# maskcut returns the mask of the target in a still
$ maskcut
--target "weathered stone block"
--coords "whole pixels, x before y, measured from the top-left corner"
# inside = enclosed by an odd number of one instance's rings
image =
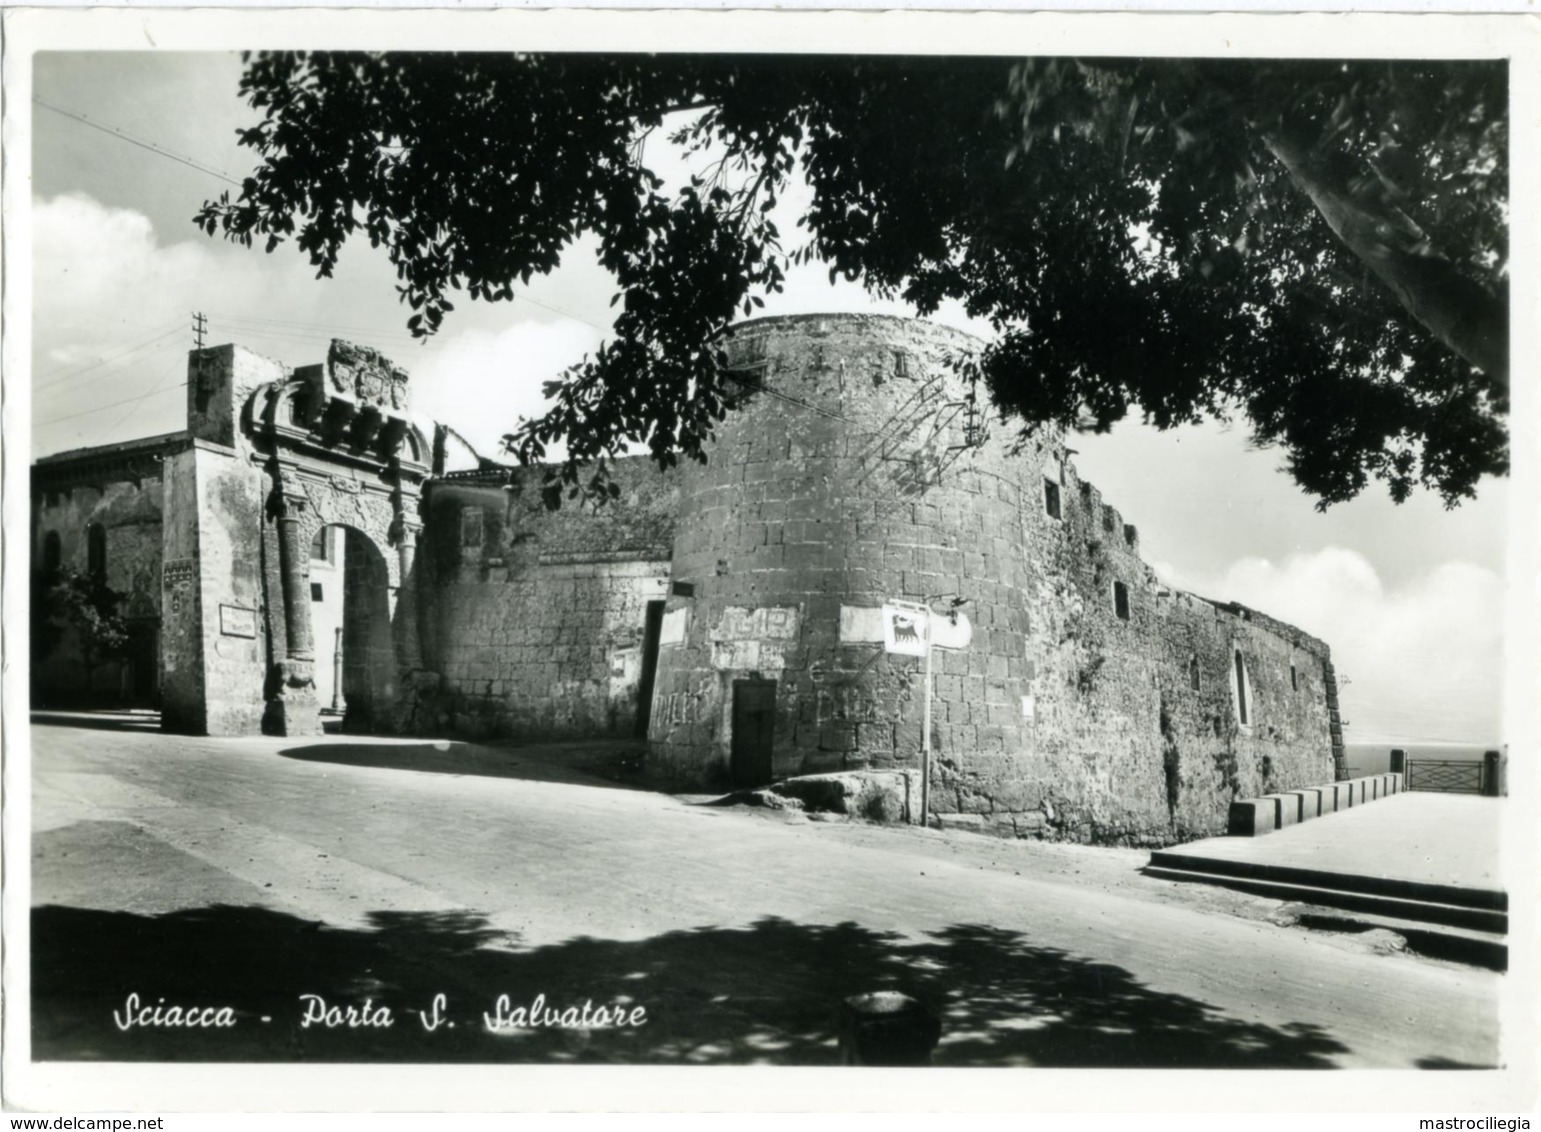
[[[1227,833],[1233,836],[1258,836],[1273,832],[1279,827],[1279,807],[1275,798],[1253,798],[1234,801],[1230,804],[1228,812]]]
[[[931,816],[931,821],[934,826],[946,830],[965,830],[975,832],[982,832],[985,826],[985,820],[983,816],[977,813],[962,813],[934,812]]]
[[[909,820],[911,795],[918,795],[918,780],[912,783],[912,772],[863,770],[800,776],[783,780],[769,789],[782,797],[798,799],[807,810],[832,812],[879,822],[903,822]]]

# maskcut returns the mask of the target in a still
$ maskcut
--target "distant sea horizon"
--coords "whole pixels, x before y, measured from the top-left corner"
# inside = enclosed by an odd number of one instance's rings
[[[1393,749],[1403,750],[1409,759],[1432,759],[1479,762],[1487,750],[1504,750],[1503,743],[1464,743],[1437,741],[1376,740],[1371,741],[1351,741],[1345,743],[1345,756],[1350,775],[1357,776],[1389,772],[1390,768],[1390,754]]]

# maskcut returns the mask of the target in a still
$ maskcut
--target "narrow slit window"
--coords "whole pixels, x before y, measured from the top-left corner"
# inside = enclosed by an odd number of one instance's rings
[[[93,523],[89,525],[87,532],[87,565],[88,573],[91,577],[100,581],[105,579],[107,571],[107,549],[105,528],[100,524]]]
[[[1060,486],[1052,480],[1045,478],[1044,483],[1044,498],[1046,514],[1055,519],[1061,519]]]
[[[1292,663],[1290,667],[1290,679],[1292,691],[1298,691],[1298,673],[1296,665]]]
[[[1235,650],[1233,654],[1234,664],[1234,688],[1238,722],[1245,727],[1250,724],[1249,692],[1245,662],[1240,650]]]
[[[1123,582],[1115,581],[1113,585],[1113,592],[1115,612],[1118,618],[1126,621],[1130,619],[1130,612],[1129,597],[1127,587]]]
[[[62,564],[62,548],[61,537],[57,531],[51,530],[45,534],[43,542],[42,568],[45,575],[52,576],[59,572]]]
[[[1200,691],[1202,683],[1200,666],[1197,657],[1190,658],[1188,669],[1190,689],[1194,691]]]

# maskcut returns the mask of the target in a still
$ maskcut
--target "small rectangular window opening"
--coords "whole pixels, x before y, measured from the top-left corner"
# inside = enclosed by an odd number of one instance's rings
[[[461,546],[466,547],[481,547],[483,540],[483,511],[478,507],[468,506],[461,511]]]
[[[311,598],[313,602],[321,602],[324,600],[323,593],[323,587],[322,583],[311,583],[310,587],[311,593]]]
[[[1120,619],[1126,621],[1130,619],[1130,607],[1127,587],[1124,583],[1115,581],[1113,587],[1114,600],[1116,616]]]
[[[1044,483],[1044,493],[1045,509],[1050,518],[1061,519],[1060,486],[1052,480],[1045,478]]]
[[[1249,724],[1249,706],[1247,700],[1247,683],[1245,665],[1241,652],[1237,649],[1234,653],[1235,681],[1235,687],[1238,721],[1244,726]]]

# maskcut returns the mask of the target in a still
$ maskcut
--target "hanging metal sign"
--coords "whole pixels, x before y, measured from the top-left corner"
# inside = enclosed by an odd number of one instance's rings
[[[884,643],[886,652],[921,657],[925,655],[930,618],[929,611],[923,607],[892,604],[885,604],[882,608]]]
[[[972,637],[972,627],[968,617],[959,611],[952,614],[935,614],[932,619],[933,629],[933,647],[941,649],[962,649],[968,647]]]

